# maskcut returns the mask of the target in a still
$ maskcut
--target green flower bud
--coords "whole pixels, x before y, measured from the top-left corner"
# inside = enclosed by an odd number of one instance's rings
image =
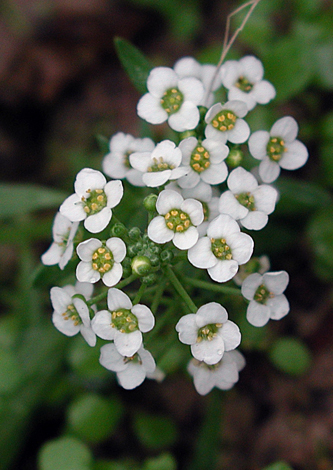
[[[141,236],[141,231],[139,227],[133,227],[129,230],[128,235],[132,240],[139,240]]]
[[[132,259],[131,268],[132,268],[132,272],[140,276],[146,276],[151,270],[152,265],[151,264],[150,259],[146,256],[136,256]]]
[[[149,257],[151,264],[151,265],[155,267],[159,265],[160,264],[160,260],[159,256],[155,255],[156,254],[151,254]]]
[[[244,153],[239,149],[231,149],[226,159],[226,163],[231,167],[233,168],[238,167],[241,163],[244,157]]]
[[[121,238],[127,234],[127,229],[124,224],[120,223],[116,223],[111,227],[110,231],[110,235],[113,236]]]
[[[164,249],[160,254],[160,258],[162,262],[162,263],[167,264],[169,263],[173,260],[174,256],[174,252],[168,249]]]
[[[155,194],[151,194],[144,198],[143,202],[145,209],[149,212],[154,212],[156,208],[157,195]]]

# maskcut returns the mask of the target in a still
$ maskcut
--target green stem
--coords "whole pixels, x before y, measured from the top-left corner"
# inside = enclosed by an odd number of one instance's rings
[[[164,270],[165,273],[168,279],[173,286],[176,291],[183,300],[189,309],[191,313],[195,313],[197,311],[197,307],[196,306],[178,279],[173,271],[170,266],[167,266]]]
[[[146,289],[146,284],[142,283],[132,303],[135,305],[140,301],[142,296],[144,293]]]
[[[96,296],[92,298],[86,302],[88,306],[94,305],[95,304],[102,300],[103,300],[107,297],[109,288],[107,290]],[[120,282],[115,286],[117,289],[121,289],[137,279],[138,276],[136,274],[132,274],[132,275]]]
[[[221,285],[222,284],[214,284],[209,282],[191,278],[187,277],[186,278],[186,283],[187,283],[195,287],[216,292],[234,295],[242,295],[240,289]]]
[[[155,293],[151,306],[151,310],[155,315],[157,310],[157,309],[161,301],[161,298],[165,288],[166,281],[165,277],[158,286],[158,287]]]

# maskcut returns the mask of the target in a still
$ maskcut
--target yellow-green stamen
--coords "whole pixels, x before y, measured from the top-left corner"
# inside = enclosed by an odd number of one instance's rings
[[[164,216],[166,225],[169,229],[174,231],[176,233],[184,232],[192,225],[191,220],[188,214],[178,209],[172,209]]]
[[[232,258],[232,253],[230,248],[227,244],[226,239],[223,238],[219,239],[211,238],[211,249],[214,255],[220,260],[231,260]]]
[[[103,189],[98,189],[94,190],[88,190],[89,196],[86,198],[83,197],[82,200],[84,203],[84,211],[88,214],[86,215],[91,215],[95,214],[99,212],[105,207],[107,206],[107,198],[105,193]]]
[[[166,112],[170,115],[171,115],[177,112],[180,108],[184,100],[183,94],[176,88],[172,88],[165,91],[161,100],[161,105]]]
[[[286,149],[284,141],[280,138],[278,137],[271,137],[268,143],[266,148],[268,156],[272,161],[277,162],[282,158],[283,154],[287,149]]]
[[[111,311],[111,316],[112,320],[111,325],[114,329],[115,328],[122,333],[131,333],[139,329],[138,324],[138,319],[130,310],[126,309],[117,309],[119,310]]]
[[[190,165],[193,170],[198,173],[200,173],[210,167],[210,153],[200,144],[198,144],[193,151],[191,155],[190,161]]]
[[[92,256],[92,268],[102,274],[103,274],[111,270],[114,264],[114,260],[112,252],[106,246],[102,246],[95,250]]]
[[[216,114],[211,123],[214,128],[222,132],[230,131],[234,128],[237,117],[234,113],[233,111],[227,110],[223,110]]]

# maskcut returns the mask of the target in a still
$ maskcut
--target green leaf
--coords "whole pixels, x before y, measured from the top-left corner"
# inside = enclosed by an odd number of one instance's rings
[[[41,449],[38,456],[39,470],[90,470],[92,463],[92,455],[88,447],[83,444],[82,442],[75,438],[65,436],[46,443]]]
[[[95,136],[97,137],[96,138],[99,148],[104,155],[110,151],[109,146],[109,139],[103,135],[99,134]]]
[[[263,470],[293,470],[291,466],[288,464],[282,461],[281,461],[274,463],[264,468]]]
[[[15,391],[20,384],[23,377],[21,372],[19,360],[13,352],[2,349],[0,349],[0,394],[11,393]]]
[[[88,393],[76,399],[69,407],[67,415],[67,423],[70,431],[85,441],[91,443],[98,443],[103,441],[109,437],[114,432],[123,413],[122,403],[116,399],[107,399],[94,393]]]
[[[135,416],[133,425],[135,432],[138,438],[145,447],[149,449],[160,449],[168,447],[175,443],[178,436],[177,429],[174,423],[169,417],[139,413]]]
[[[98,347],[93,348],[89,347],[80,334],[74,338],[71,338],[71,340],[67,359],[72,370],[82,379],[93,380],[102,379],[105,377],[114,377],[109,371],[100,365],[99,360],[100,352]]]
[[[122,38],[118,37],[114,40],[116,50],[120,61],[123,67],[136,88],[141,94],[145,94],[147,90],[146,84],[148,76],[152,68],[152,66],[146,57],[133,45],[128,41]]]
[[[63,192],[44,187],[25,184],[10,184],[2,183],[0,186],[0,198],[2,202],[0,206],[0,219],[3,218],[13,217],[31,212],[37,210],[54,208],[60,205],[68,195],[63,193]]]
[[[285,337],[276,341],[269,352],[270,359],[277,368],[291,375],[300,375],[306,373],[310,367],[312,358],[310,352],[305,343],[298,339],[290,337]]]

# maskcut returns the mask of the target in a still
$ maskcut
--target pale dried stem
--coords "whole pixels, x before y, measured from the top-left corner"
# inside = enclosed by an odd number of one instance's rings
[[[254,9],[258,4],[261,0],[251,0],[242,5],[235,10],[227,16],[226,26],[223,45],[222,52],[214,74],[205,96],[205,102],[207,102],[208,97],[212,91],[215,80],[219,72],[221,66],[226,56],[236,39],[239,34],[243,29],[251,15]],[[230,39],[229,38],[230,24],[232,17],[236,15],[241,11],[250,6],[249,10],[243,20],[240,26],[236,30]]]

